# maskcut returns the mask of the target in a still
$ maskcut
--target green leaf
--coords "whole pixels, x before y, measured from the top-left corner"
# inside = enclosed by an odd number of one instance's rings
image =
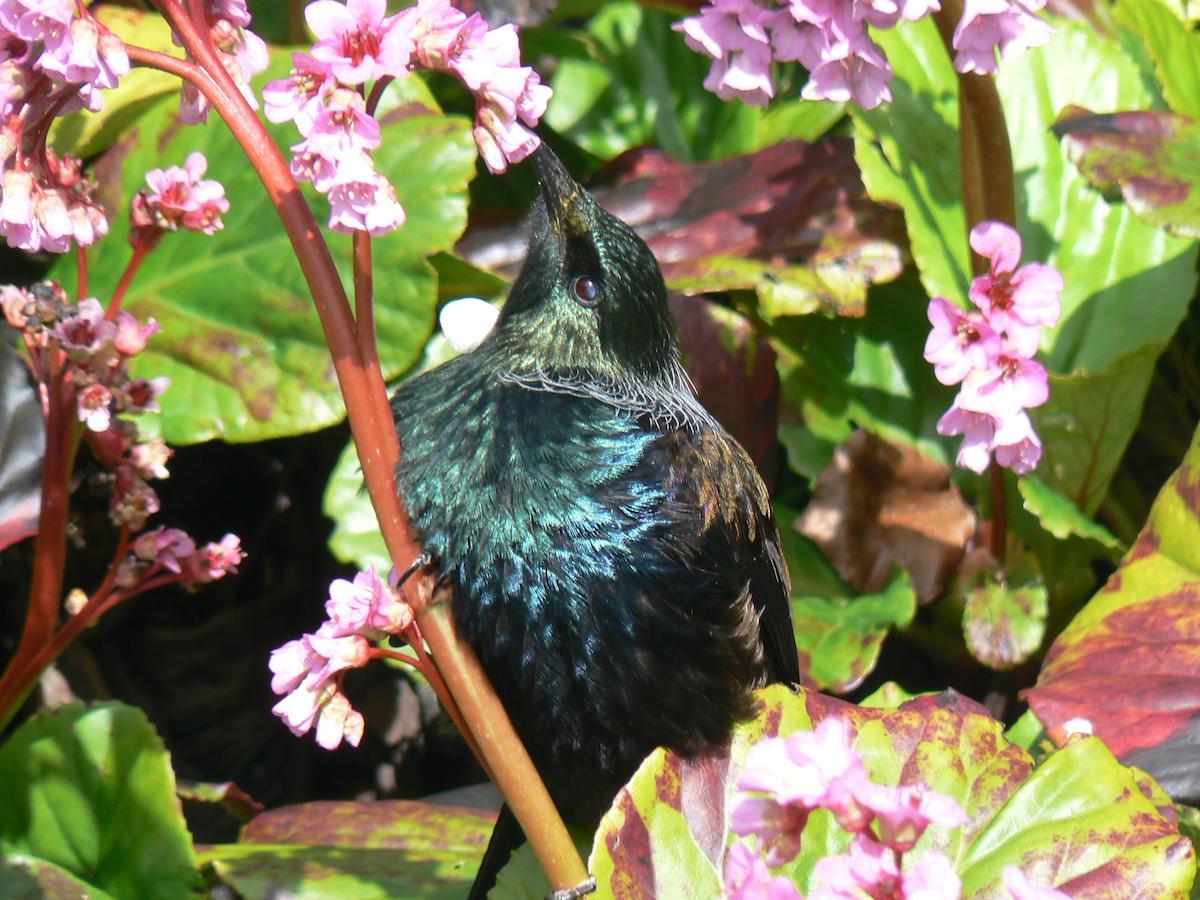
[[[479,858],[467,858],[457,853],[413,852],[391,848],[369,848],[330,846],[236,844],[211,847],[200,854],[200,859],[223,882],[247,900],[269,900],[281,897],[302,897],[306,900],[389,900],[400,897],[415,900],[460,900],[466,894],[478,868]]]
[[[1070,104],[1100,110],[1147,108],[1154,100],[1138,76],[1137,66],[1116,42],[1076,23],[1060,22],[1047,46],[1034,49],[1001,67],[996,81],[1006,112],[1015,170],[1018,174],[1018,207],[1024,259],[1043,261],[1061,270],[1065,280],[1060,325],[1047,331],[1042,346],[1050,370],[1063,373],[1081,369],[1094,376],[1134,350],[1150,343],[1166,343],[1181,321],[1196,286],[1196,244],[1142,223],[1127,205],[1110,205],[1077,174],[1049,127]],[[1138,419],[1136,413],[1113,422],[1105,441],[1124,447]],[[1079,503],[1086,512],[1095,508]]]
[[[86,706],[76,703],[45,710],[21,726],[0,749],[0,855],[30,855],[47,861],[117,897],[172,898],[191,895],[199,886],[195,853],[176,798],[174,774],[161,739],[140,710],[114,702]]]
[[[353,563],[361,570],[373,565],[379,573],[389,571],[392,564],[390,555],[383,540],[375,514],[369,498],[364,491],[362,474],[354,442],[350,441],[339,456],[327,485],[322,504],[322,512],[334,521],[334,527],[328,542],[331,551],[340,561]]]
[[[855,152],[869,195],[877,201],[896,204],[903,210],[912,254],[927,294],[965,305],[970,271],[965,215],[962,204],[957,127],[957,83],[950,61],[932,18],[917,22],[905,22],[892,29],[872,32],[896,73],[892,85],[893,101],[871,110],[850,109],[856,127]]]
[[[1179,16],[1159,0],[1119,0],[1114,11],[1116,21],[1139,35],[1152,59],[1167,102],[1175,111],[1193,117],[1200,117],[1200,36],[1190,29]]]
[[[1005,739],[1029,752],[1037,759],[1043,743],[1048,742],[1048,735],[1043,725],[1031,709],[1027,709],[1005,733]]]
[[[1199,430],[1182,464],[1160,492],[1144,529],[1116,572],[1051,646],[1036,686],[1026,692],[1030,705],[1056,742],[1066,741],[1066,722],[1083,718],[1122,760],[1150,771],[1177,801],[1193,803],[1200,799],[1200,650],[1200,444]]]
[[[784,402],[799,414],[800,421],[788,418],[788,407],[784,409],[780,435],[792,467],[806,477],[815,478],[832,459],[834,450],[858,425],[890,441],[913,446],[937,462],[947,461],[946,440],[936,433],[936,423],[952,401],[953,391],[938,384],[921,351],[929,328],[925,313],[927,300],[904,284],[874,286],[865,318],[856,320],[809,317],[776,322],[771,341],[779,353]]]
[[[97,112],[80,110],[54,120],[50,134],[50,143],[58,152],[86,158],[94,156],[111,146],[132,123],[149,110],[165,95],[178,95],[181,81],[175,76],[153,68],[137,67],[121,78],[116,88],[103,92],[103,107]],[[161,14],[99,3],[93,11],[99,21],[126,42],[169,55],[181,56],[181,50],[172,43],[170,27]]]
[[[1025,509],[1036,516],[1046,530],[1061,541],[1074,535],[1098,542],[1106,548],[1113,549],[1120,547],[1120,542],[1109,530],[1086,515],[1068,498],[1035,476],[1030,475],[1018,479],[1018,489],[1023,499]]]
[[[224,230],[210,237],[187,232],[167,235],[136,276],[123,307],[140,317],[154,316],[164,328],[133,366],[134,375],[168,375],[173,382],[160,415],[141,418],[142,435],[160,434],[174,444],[220,437],[234,442],[303,433],[338,421],[345,415],[325,341],[307,287],[286,236],[259,180],[217,115],[205,126],[179,127],[173,103],[164,103],[140,120],[128,141],[116,148],[104,164],[120,171],[123,210],[151,167],[182,163],[190,151],[202,150],[210,161],[207,176],[223,182],[231,203]],[[466,184],[474,171],[475,154],[467,121],[408,106],[384,117],[383,143],[376,155],[378,168],[391,179],[409,219],[399,230],[374,242],[377,332],[384,377],[393,378],[416,361],[432,328],[436,294],[435,274],[425,257],[450,247],[466,223]],[[115,286],[128,258],[127,219],[115,218],[110,235],[91,254],[91,283],[102,298]],[[349,235],[332,234],[329,241],[347,287],[351,278]],[[65,284],[74,284],[73,254],[59,260],[52,274]],[[274,138],[285,148],[298,139],[292,125],[268,126]],[[286,71],[289,61],[278,51],[260,82]],[[425,90],[415,78],[403,79],[396,89],[418,99]],[[327,202],[307,191],[319,222],[327,220]]]
[[[1050,374],[1049,399],[1045,405],[1029,412],[1044,446],[1044,461],[1038,472],[1046,484],[1064,495],[1086,515],[1092,515],[1099,507],[1135,429],[1162,345],[1152,344],[1140,348],[1093,374],[1081,369],[1066,375]]]
[[[552,889],[531,846],[526,842],[513,853],[509,861],[501,870],[496,879],[496,885],[488,894],[489,900],[542,900],[550,894]],[[593,834],[590,828],[567,826],[582,858],[587,859],[591,851]]]
[[[758,124],[754,149],[759,149],[789,140],[796,139],[812,142],[825,134],[846,114],[845,104],[801,99],[789,99],[775,102],[766,110]]]
[[[0,862],[0,895],[9,900],[111,900],[111,895],[74,876],[64,868],[38,858],[19,854],[6,855]]]
[[[1200,235],[1200,123],[1178,114],[1159,111],[1137,111],[1098,115],[1078,107],[1068,107],[1054,127],[1070,157],[1090,184],[1109,198],[1121,197],[1133,212],[1145,222],[1174,234],[1194,238]]]
[[[881,592],[875,594],[831,596],[793,595],[791,604],[794,633],[801,659],[801,671],[820,688],[843,694],[857,687],[875,667],[884,640],[891,628],[908,626],[915,614],[917,602],[910,578],[903,569],[896,567],[888,584]]]
[[[1165,800],[1156,785],[1141,773],[1121,766],[1098,739],[1081,739],[1051,755],[1035,770],[1026,751],[1006,741],[1001,727],[981,706],[953,692],[918,697],[891,709],[857,707],[809,690],[776,686],[760,691],[757,718],[738,727],[729,749],[712,749],[687,760],[660,749],[646,759],[600,823],[589,864],[605,896],[639,889],[649,896],[719,896],[724,849],[734,837],[727,831],[729,808],[751,744],[761,739],[811,730],[830,715],[850,725],[853,744],[872,782],[883,785],[918,784],[956,800],[969,817],[959,830],[930,826],[911,853],[913,861],[934,848],[948,857],[964,881],[964,896],[1000,896],[1003,868],[1019,865],[1036,885],[1055,885],[1072,895],[1184,897],[1196,871],[1190,844],[1160,807]],[[804,892],[815,888],[815,868],[820,859],[845,850],[851,839],[823,809],[808,816],[798,857],[782,869]]]
[[[973,656],[985,665],[998,670],[1009,669],[1025,661],[1040,647],[1045,634],[1048,599],[1047,587],[1039,580],[1029,580],[1018,583],[1000,583],[990,580],[967,591],[963,620],[963,628],[967,646]]]

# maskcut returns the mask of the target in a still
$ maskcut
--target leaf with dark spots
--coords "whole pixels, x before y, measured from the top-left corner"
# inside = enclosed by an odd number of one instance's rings
[[[951,691],[917,697],[892,708],[862,708],[802,688],[797,694],[779,685],[760,691],[757,717],[737,728],[730,747],[710,751],[704,759],[728,758],[725,785],[709,789],[710,821],[729,821],[723,805],[735,792],[750,746],[761,739],[812,730],[826,717],[837,716],[849,724],[853,742],[874,784],[920,784],[956,800],[969,816],[963,828],[930,827],[912,854],[914,860],[932,848],[948,856],[964,883],[964,896],[1002,898],[1001,874],[1006,866],[1019,865],[1038,885],[1087,886],[1087,896],[1185,896],[1196,869],[1190,842],[1179,834],[1175,816],[1162,810],[1166,798],[1146,775],[1121,766],[1098,739],[1077,739],[1035,768],[1027,752],[1005,740],[1002,727],[980,705]],[[647,758],[601,822],[589,863],[603,896],[719,897],[722,867],[696,843],[692,814],[672,802],[692,763],[660,749]],[[851,839],[823,809],[809,815],[797,857],[780,870],[806,892],[814,888],[817,861],[845,851]],[[722,847],[738,838],[726,833]]]
[[[1151,110],[1096,114],[1079,107],[1068,107],[1054,126],[1054,131],[1061,139],[1068,155],[1091,185],[1101,191],[1109,199],[1122,198],[1137,215],[1149,224],[1186,237],[1200,237],[1200,122],[1177,113]]]
[[[862,316],[869,284],[895,279],[901,269],[902,222],[896,212],[867,200],[848,140],[833,137],[811,144],[795,141],[774,145],[758,152],[714,163],[690,164],[675,161],[656,151],[638,153],[635,162],[622,170],[613,184],[592,191],[599,204],[632,226],[643,237],[658,259],[669,287],[689,294],[744,289],[757,291],[766,316],[799,315],[817,311]],[[513,275],[525,255],[524,225],[475,229],[458,244],[458,252],[474,264]]]
[[[1057,743],[1067,740],[1067,722],[1083,718],[1122,760],[1149,771],[1177,801],[1195,803],[1200,797],[1200,482],[1200,435],[1198,431],[1182,464],[1161,491],[1138,540],[1106,584],[1051,646],[1036,686],[1025,692],[1032,708]]]
[[[419,852],[455,850],[467,854],[483,852],[495,821],[495,814],[463,807],[444,806],[416,801],[389,800],[369,803],[345,801],[319,801],[276,808],[257,816],[244,827],[241,838],[242,843],[269,844],[296,844],[372,848],[391,848]]]
[[[26,366],[10,342],[0,340],[0,550],[37,533],[40,510],[40,490],[42,461],[44,454],[44,426],[40,406]]]
[[[112,215],[110,235],[89,251],[90,284],[103,300],[117,283],[129,258],[127,210],[148,169],[181,164],[193,150],[205,153],[209,164],[205,176],[223,183],[230,205],[222,230],[211,236],[182,231],[166,235],[135,276],[122,306],[140,318],[155,317],[164,329],[133,362],[134,375],[170,377],[172,387],[161,401],[162,413],[143,416],[139,424],[145,437],[159,433],[171,443],[190,443],[218,437],[231,441],[252,441],[307,432],[341,421],[344,409],[323,332],[306,282],[276,212],[254,169],[217,115],[201,126],[179,128],[176,103],[165,98],[101,159],[103,200]],[[398,80],[386,93],[381,115],[382,144],[375,154],[378,169],[390,179],[409,218],[402,227],[374,243],[375,310],[380,358],[385,378],[393,378],[416,363],[432,329],[437,299],[436,276],[426,257],[451,248],[466,223],[466,187],[476,168],[468,120],[438,113],[419,77]],[[328,243],[348,287],[350,280],[350,239],[333,233]],[[291,68],[287,52],[274,50],[268,71],[255,79],[254,88]],[[265,126],[285,152],[299,139],[292,122]],[[75,283],[75,255],[67,254],[57,262],[51,275],[68,287]],[[303,187],[319,222],[327,221],[328,201]]]
[[[988,578],[984,583],[973,587],[966,592],[963,619],[963,629],[968,649],[975,658],[993,669],[1006,670],[1024,662],[1038,650],[1044,637],[1048,610],[1048,591],[1039,579],[998,581]]]
[[[818,544],[842,577],[859,592],[877,592],[885,585],[896,563],[908,570],[920,602],[928,603],[939,595],[947,577],[954,571],[975,528],[975,516],[950,481],[951,469],[911,447],[894,444],[861,429],[836,448],[833,462],[821,473],[811,502],[797,523],[797,530]]]
[[[757,334],[749,321],[738,313],[704,299],[673,294],[669,299],[671,310],[678,324],[682,360],[703,405],[745,448],[769,486],[773,483],[778,462],[778,443],[776,434],[779,414],[780,386],[775,352],[768,342]]]

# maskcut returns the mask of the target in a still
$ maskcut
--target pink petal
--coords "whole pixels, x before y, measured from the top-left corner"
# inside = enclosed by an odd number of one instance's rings
[[[969,238],[971,247],[974,251],[988,260],[994,272],[1003,273],[1014,271],[1019,261],[1021,250],[1021,243],[1019,235],[1010,225],[996,221],[985,221],[978,224],[971,230]]]

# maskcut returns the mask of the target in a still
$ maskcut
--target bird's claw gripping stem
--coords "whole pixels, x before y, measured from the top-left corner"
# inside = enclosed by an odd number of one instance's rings
[[[572,888],[549,892],[546,896],[546,900],[574,900],[597,891],[597,881],[595,876],[590,876],[588,880]]]

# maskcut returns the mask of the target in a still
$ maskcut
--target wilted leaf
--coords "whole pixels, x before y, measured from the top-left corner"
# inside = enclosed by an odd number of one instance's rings
[[[1130,28],[1139,35],[1155,64],[1156,72],[1163,88],[1164,97],[1173,110],[1188,116],[1200,117],[1200,38],[1177,13],[1160,0],[1121,0],[1115,5],[1114,16],[1117,22]]]
[[[1110,199],[1122,197],[1132,210],[1147,223],[1186,237],[1200,237],[1200,122],[1172,112],[1145,110],[1098,115],[1080,107],[1071,106],[1065,110],[1052,129],[1062,140],[1068,155],[1091,185]]]
[[[910,573],[919,600],[925,604],[938,596],[948,575],[954,570],[975,527],[975,516],[950,481],[950,467],[924,456],[914,448],[896,445],[860,429],[838,448],[831,464],[821,475],[809,505],[797,523],[798,530],[818,544],[843,578],[860,593],[878,592],[889,579],[893,565],[900,564]]]
[[[875,667],[884,640],[891,629],[908,625],[916,612],[917,602],[908,574],[897,566],[891,580],[879,593],[841,596],[793,595],[791,604],[793,628],[800,657],[802,675],[818,688],[844,694],[859,686]]]
[[[117,87],[103,92],[103,107],[96,113],[83,109],[55,119],[51,129],[51,144],[57,151],[85,158],[92,157],[111,146],[131,123],[152,108],[159,99],[168,94],[178,94],[181,81],[175,76],[154,68],[136,67],[119,80]],[[161,14],[108,4],[96,4],[94,13],[100,22],[128,43],[169,55],[182,57],[182,50],[172,43],[170,27]]]
[[[1073,535],[1095,541],[1105,547],[1111,549],[1119,547],[1121,542],[1105,527],[1087,516],[1068,498],[1035,476],[1029,475],[1018,479],[1018,488],[1024,502],[1024,508],[1038,518],[1043,527],[1061,541]]]
[[[1026,751],[1005,741],[1001,727],[981,706],[952,692],[915,698],[894,709],[858,707],[802,689],[797,696],[779,685],[758,693],[762,704],[757,718],[738,728],[729,751],[712,750],[688,761],[660,749],[646,759],[600,824],[588,869],[598,877],[601,894],[672,897],[719,895],[729,804],[750,745],[760,739],[814,728],[825,716],[839,716],[849,724],[871,780],[881,785],[922,784],[959,802],[970,819],[960,830],[931,826],[913,852],[914,859],[934,848],[948,856],[964,881],[964,896],[1002,898],[1001,873],[1006,866],[1019,865],[1039,883],[1059,886],[1076,896],[1185,897],[1196,870],[1191,845],[1159,808],[1160,798],[1140,774],[1120,766],[1098,739],[1077,740],[1034,769]],[[810,815],[796,860],[783,869],[804,892],[813,890],[815,863],[846,848],[850,839],[823,810]]]
[[[895,214],[867,200],[846,139],[825,139],[814,144],[792,141],[717,163],[686,165],[655,151],[640,152],[613,186],[593,191],[599,204],[635,228],[656,254],[669,287],[687,294],[742,289],[757,290],[767,316],[798,315],[816,311],[862,316],[867,288],[872,283],[891,280],[900,273],[900,251],[895,241],[902,230]],[[456,249],[472,263],[510,273],[521,263],[525,248],[523,225],[474,230]]]
[[[210,237],[188,231],[167,235],[136,276],[123,306],[140,317],[154,316],[164,328],[134,362],[134,375],[169,375],[173,386],[162,402],[163,413],[140,418],[143,434],[161,433],[170,443],[187,443],[218,437],[231,441],[248,441],[306,432],[342,420],[344,410],[331,361],[306,282],[263,186],[227,129],[214,114],[207,125],[179,128],[173,101],[162,101],[101,163],[120,190],[110,234],[89,253],[92,288],[102,299],[116,284],[129,256],[127,210],[148,169],[182,162],[192,150],[202,150],[210,161],[206,176],[223,182],[231,205],[223,230]],[[415,104],[393,109],[383,117],[382,145],[376,153],[378,168],[390,178],[409,217],[400,230],[374,242],[377,332],[384,377],[393,378],[416,361],[432,328],[436,298],[435,276],[426,256],[449,248],[466,223],[466,184],[473,175],[476,156],[467,121],[420,107],[424,89],[411,77],[393,88]],[[328,236],[345,284],[351,279],[349,236]],[[74,253],[61,257],[52,274],[67,285],[74,284]],[[285,148],[298,140],[293,124],[267,126],[274,139]],[[281,50],[273,54],[271,67],[255,84],[286,71],[291,62]],[[308,192],[319,222],[327,220],[328,202]]]
[[[17,729],[0,748],[0,853],[36,856],[117,897],[174,898],[188,895],[200,885],[195,853],[175,795],[174,774],[161,739],[139,709],[112,702],[85,707],[77,702],[43,711]]]
[[[1026,692],[1030,705],[1057,742],[1065,741],[1064,723],[1082,717],[1122,760],[1151,772],[1177,801],[1195,803],[1200,797],[1200,515],[1200,431],[1183,462],[1156,499],[1147,524],[1115,574],[1051,646],[1037,685]]]
[[[40,491],[42,460],[44,453],[44,426],[40,406],[26,366],[12,345],[6,341],[0,341],[0,550],[37,533],[40,510]]]
[[[966,592],[963,626],[967,647],[975,658],[993,669],[1005,670],[1024,662],[1040,647],[1044,637],[1048,607],[1048,595],[1045,585],[1038,580],[1028,580],[1021,583],[1002,583],[990,579]]]

